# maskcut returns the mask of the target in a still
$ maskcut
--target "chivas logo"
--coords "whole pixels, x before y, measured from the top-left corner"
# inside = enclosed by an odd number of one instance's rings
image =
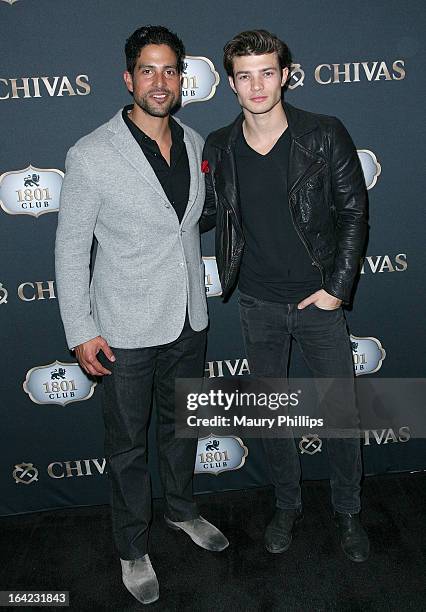
[[[26,214],[38,217],[43,214],[51,212],[57,212],[59,208],[59,199],[64,173],[57,169],[44,169],[36,168],[31,165],[22,170],[6,172],[0,176],[0,206],[6,213],[14,215]]]
[[[402,59],[393,61],[390,69],[385,61],[358,62],[338,64],[321,64],[316,67],[315,72],[315,81],[322,85],[359,82],[364,80],[368,82],[386,80],[388,81],[393,80],[399,81],[404,79],[406,75],[405,68],[405,63]]]
[[[69,478],[87,476],[104,475],[106,472],[106,458],[95,459],[85,459],[62,461],[55,461],[50,463],[46,468],[47,474],[50,478],[55,479]],[[31,463],[22,463],[14,466],[13,477],[17,484],[29,484],[38,481],[39,470]]]
[[[65,363],[57,361],[45,366],[38,366],[29,370],[23,385],[24,390],[29,396],[32,401],[38,404],[54,404],[65,405],[72,402],[87,400],[93,395],[96,384],[88,378],[80,367],[78,363]]]
[[[74,460],[61,462],[57,461],[50,463],[47,468],[47,473],[50,478],[57,479],[96,475],[98,474],[103,475],[106,470],[106,458],[99,459],[95,458],[95,459]]]
[[[357,151],[359,159],[361,163],[367,189],[368,190],[372,189],[375,185],[379,176],[381,173],[381,166],[377,159],[376,155],[372,151],[363,149]]]
[[[10,79],[0,78],[0,100],[27,98],[40,98],[47,95],[51,97],[74,96],[84,96],[90,94],[91,87],[88,81],[88,76],[81,74],[72,79],[67,76],[63,76],[47,77],[49,76],[35,77],[11,78]]]
[[[300,64],[291,64],[291,71],[290,78],[288,84],[288,88],[292,90],[299,86],[304,86],[305,73]]]
[[[23,301],[27,302],[37,300],[56,299],[55,288],[55,281],[51,280],[47,281],[26,282],[22,283],[18,286],[18,297]],[[45,286],[43,286],[43,282],[45,282]]]
[[[407,258],[406,254],[401,253],[391,258],[389,255],[367,256],[361,260],[361,274],[371,273],[373,274],[387,272],[395,272],[406,271],[408,267]]]
[[[194,473],[212,474],[217,475],[224,471],[230,471],[239,469],[243,466],[248,455],[248,449],[240,438],[235,436],[229,436],[217,437],[211,434],[210,436],[199,439],[196,459]]]
[[[203,260],[205,268],[205,285],[207,297],[213,297],[222,295],[222,290],[217,267],[216,259],[213,255],[208,257],[203,257]]]
[[[215,94],[218,83],[219,84],[220,78],[212,62],[208,58],[200,56],[185,56],[182,84],[182,106],[194,102],[199,102],[211,99]]]
[[[299,443],[299,447],[302,455],[306,453],[312,455],[318,452],[321,452],[322,448],[322,441],[317,434],[307,434],[302,436],[302,438]]]
[[[38,481],[38,469],[31,463],[22,463],[14,466],[13,477],[17,484],[23,484],[27,485],[33,482]]]
[[[411,434],[410,430],[408,426],[404,426],[399,428],[396,432],[392,428],[377,430],[364,430],[364,445],[371,445],[371,442],[374,442],[379,445],[384,444],[402,442],[406,442],[410,440]]]
[[[1,282],[0,285],[0,304],[2,304],[7,303],[8,293],[7,289],[4,287],[3,286]]]
[[[210,378],[230,376],[241,376],[246,374],[250,374],[248,360],[246,359],[227,360],[211,361],[206,363],[205,373],[206,378]]]
[[[386,352],[377,338],[371,337],[356,337],[351,334],[350,337],[354,362],[355,372],[356,376],[367,374],[371,374],[377,372],[381,367],[386,356]]]

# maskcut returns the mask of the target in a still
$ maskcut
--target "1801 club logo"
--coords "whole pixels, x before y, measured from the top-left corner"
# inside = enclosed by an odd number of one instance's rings
[[[80,367],[78,363],[66,363],[55,360],[56,361],[44,366],[38,366],[29,370],[23,385],[23,389],[29,396],[32,401],[38,404],[54,404],[65,405],[72,402],[87,400],[93,395],[96,382],[92,381],[88,378]]]
[[[207,297],[211,297],[220,296],[222,293],[222,289],[219,277],[219,275],[215,256],[204,256],[203,259],[205,270],[205,285],[206,293]]]
[[[377,372],[381,367],[386,356],[386,352],[381,343],[377,338],[371,337],[356,337],[351,334],[350,337],[354,363],[355,373],[357,376],[367,374],[371,374]]]
[[[7,213],[13,215],[27,214],[33,216],[38,217],[43,214],[51,212],[57,212],[59,208],[59,199],[64,173],[57,169],[43,169],[34,167],[30,164],[26,169],[7,172],[0,176],[0,206]]]
[[[371,189],[376,185],[378,177],[380,176],[382,170],[381,165],[378,161],[375,153],[367,149],[358,149],[357,152],[361,165],[364,176],[366,186],[367,190]]]
[[[182,78],[182,106],[194,102],[206,101],[210,99],[215,95],[216,89],[220,81],[220,77],[213,64],[208,58],[200,56],[186,56],[184,62],[184,68]]]
[[[240,469],[244,464],[248,453],[248,449],[240,438],[235,436],[216,436],[212,434],[207,437],[199,438],[194,473],[212,474],[216,475],[222,472]]]

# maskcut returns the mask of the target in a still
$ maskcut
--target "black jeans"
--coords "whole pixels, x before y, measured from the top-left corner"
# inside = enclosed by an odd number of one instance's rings
[[[117,360],[112,364],[103,357],[102,363],[113,372],[102,379],[103,408],[105,428],[105,449],[109,476],[112,488],[112,517],[115,543],[121,558],[129,560],[138,558],[147,553],[149,526],[151,518],[151,490],[150,477],[147,466],[147,428],[154,394],[157,413],[157,441],[161,478],[164,490],[167,517],[174,521],[185,521],[198,517],[199,513],[192,496],[192,483],[197,444],[197,439],[177,439],[174,434],[175,386],[175,378],[199,378],[203,377],[206,340],[206,330],[195,333],[186,325],[180,337],[167,345],[136,349],[111,348]]]
[[[296,340],[308,366],[316,378],[346,378],[352,380],[354,375],[353,358],[345,320],[342,308],[329,311],[320,309],[312,304],[302,310],[297,310],[297,304],[283,304],[263,301],[241,293],[239,299],[243,335],[251,374],[257,377],[287,378],[289,354],[292,337]],[[346,513],[357,513],[360,509],[360,483],[362,472],[360,444],[360,438],[330,438],[326,441],[330,470],[330,479],[333,509]],[[300,461],[294,438],[265,439],[263,441],[276,494],[276,506],[282,509],[298,509],[302,506],[300,484],[301,474]],[[354,387],[351,383],[341,408],[354,424],[358,421]]]

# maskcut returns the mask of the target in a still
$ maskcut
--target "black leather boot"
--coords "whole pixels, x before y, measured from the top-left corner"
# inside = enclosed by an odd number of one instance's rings
[[[346,556],[351,560],[355,562],[362,562],[367,560],[369,556],[370,547],[368,535],[362,526],[360,521],[359,514],[355,514],[335,512],[334,519],[338,527],[340,535],[340,541],[342,549]]]
[[[284,510],[277,508],[273,518],[267,527],[265,533],[265,545],[267,550],[272,553],[281,553],[286,551],[290,546],[292,539],[293,532],[297,523],[303,518],[302,510]]]

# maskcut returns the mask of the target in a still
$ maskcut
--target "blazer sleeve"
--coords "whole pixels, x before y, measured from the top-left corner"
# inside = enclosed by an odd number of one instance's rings
[[[66,172],[61,191],[55,249],[55,265],[58,300],[67,342],[70,349],[99,335],[99,331],[92,316],[90,302],[90,257],[95,225],[100,206],[100,197],[90,179],[87,165],[80,151],[75,146],[69,150],[66,160]]]

